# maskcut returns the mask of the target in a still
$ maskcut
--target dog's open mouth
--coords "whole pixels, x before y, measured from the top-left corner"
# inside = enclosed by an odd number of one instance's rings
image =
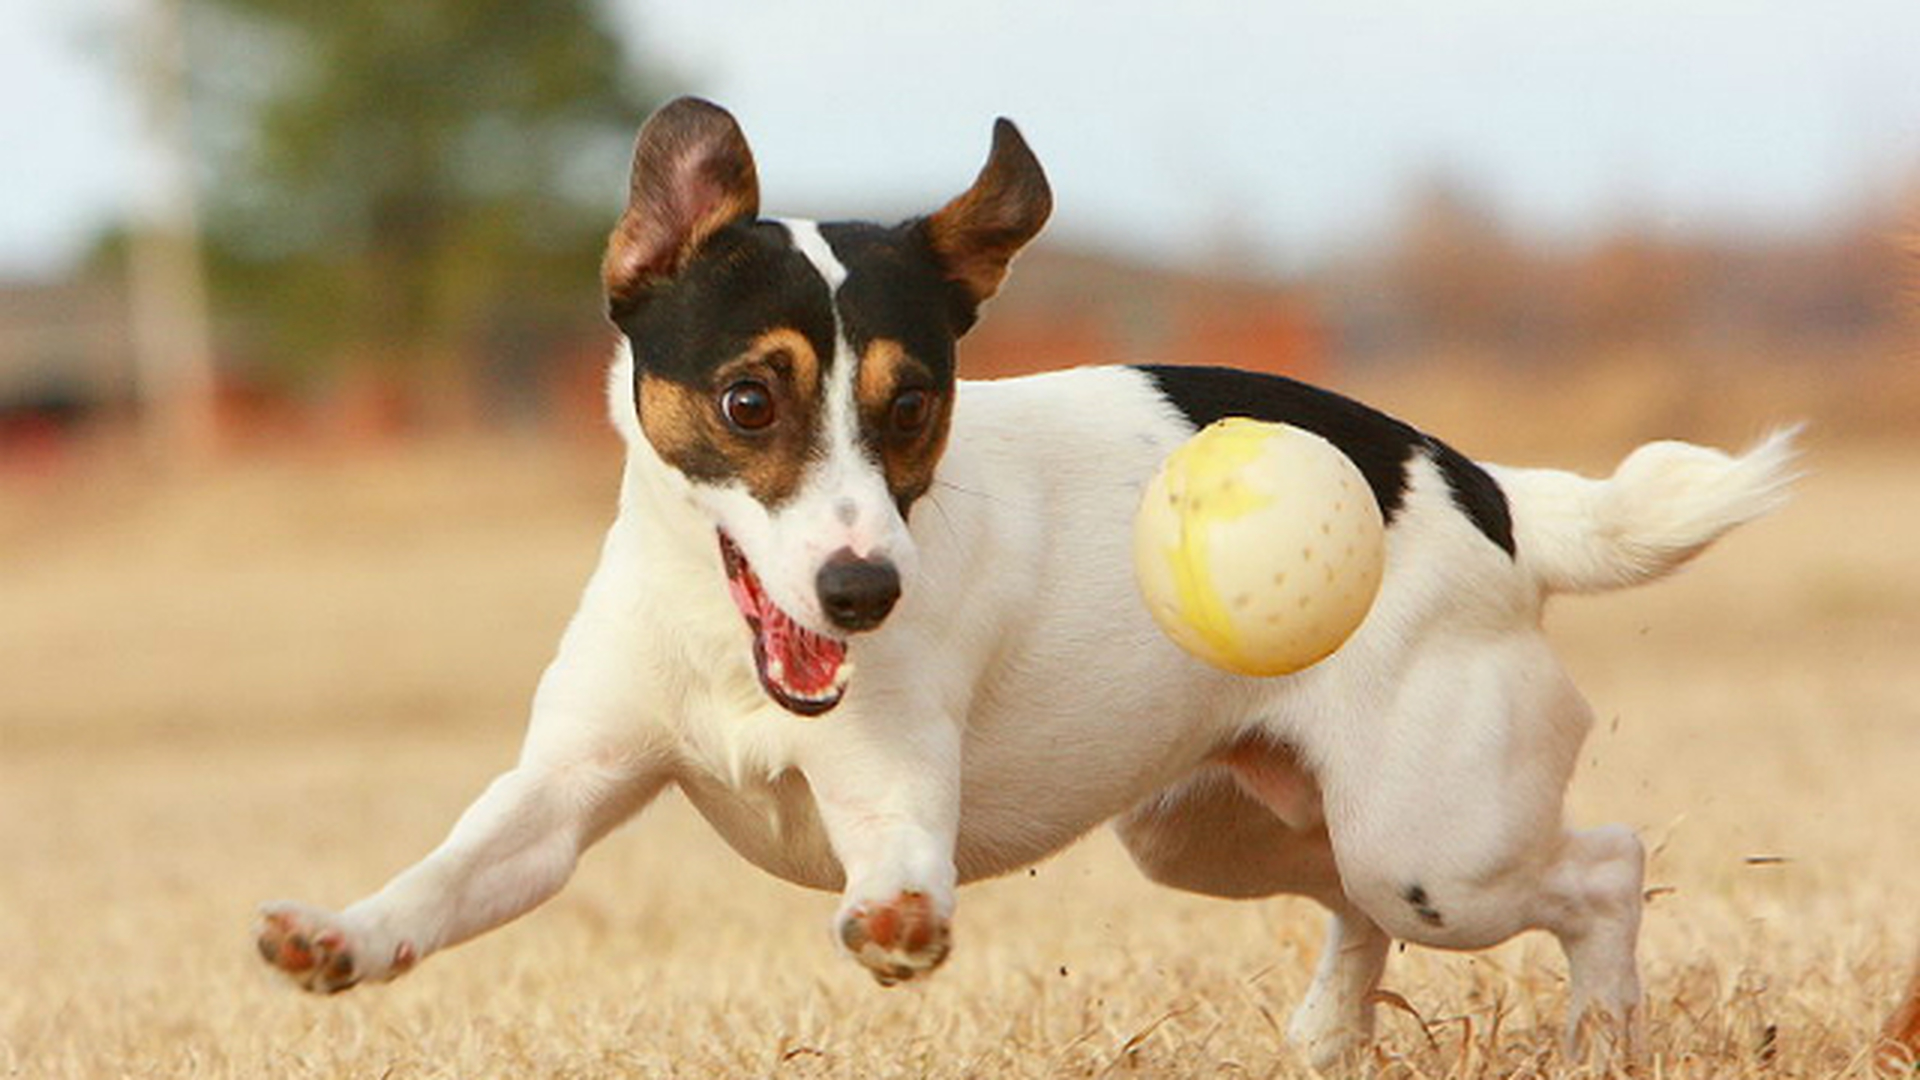
[[[847,643],[812,631],[798,624],[771,599],[743,553],[724,532],[717,533],[731,595],[753,634],[753,653],[758,677],[767,694],[785,709],[802,716],[818,716],[839,704],[853,670],[846,660]]]

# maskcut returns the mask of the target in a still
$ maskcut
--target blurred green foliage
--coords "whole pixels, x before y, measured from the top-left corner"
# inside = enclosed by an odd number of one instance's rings
[[[237,351],[283,375],[312,378],[353,364],[384,371],[401,384],[425,390],[468,379],[488,342],[534,342],[597,325],[600,248],[623,202],[626,162],[635,130],[661,96],[588,0],[187,0],[187,39],[198,156],[204,165],[206,238],[217,308],[239,339]]]

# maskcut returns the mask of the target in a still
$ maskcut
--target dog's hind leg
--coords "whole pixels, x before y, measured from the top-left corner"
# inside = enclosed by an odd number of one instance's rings
[[[1433,637],[1397,686],[1396,700],[1375,725],[1340,729],[1350,740],[1328,746],[1332,765],[1321,770],[1329,829],[1348,897],[1393,937],[1438,948],[1466,951],[1490,947],[1528,929],[1547,929],[1561,941],[1570,965],[1569,1043],[1582,1034],[1594,1050],[1631,1056],[1640,1009],[1635,960],[1644,855],[1637,839],[1622,825],[1575,832],[1564,827],[1561,800],[1592,714],[1537,631],[1481,637],[1458,633]]]
[[[1292,893],[1315,898],[1332,912],[1323,952],[1310,987],[1290,1020],[1287,1039],[1317,1068],[1330,1069],[1364,1048],[1371,1039],[1375,1011],[1371,998],[1383,971],[1390,939],[1378,924],[1347,902],[1343,895],[1328,836],[1320,817],[1318,790],[1287,746],[1250,740],[1236,745],[1190,779],[1143,802],[1115,823],[1116,831],[1141,870],[1155,882],[1207,895],[1244,899]]]
[[[1535,902],[1538,908],[1534,921],[1556,935],[1568,959],[1570,988],[1567,1041],[1570,1053],[1584,1044],[1591,1051],[1630,1057],[1636,1052],[1640,1025],[1641,993],[1635,953],[1643,905],[1644,847],[1626,826],[1614,825],[1566,833],[1564,849],[1545,875]]]
[[[1316,1069],[1332,1069],[1367,1046],[1372,1039],[1375,1011],[1372,998],[1384,969],[1390,938],[1377,924],[1355,908],[1343,905],[1332,910],[1325,944],[1311,985],[1289,1022],[1288,1037]]]
[[[1371,998],[1383,973],[1390,938],[1377,924],[1347,901],[1337,888],[1324,885],[1313,893],[1331,910],[1327,935],[1312,983],[1289,1023],[1288,1037],[1316,1069],[1332,1069],[1371,1043],[1375,1012]],[[1325,843],[1319,788],[1288,746],[1261,740],[1248,740],[1229,750],[1223,757],[1240,790],[1259,802],[1273,817],[1299,833],[1316,834]]]

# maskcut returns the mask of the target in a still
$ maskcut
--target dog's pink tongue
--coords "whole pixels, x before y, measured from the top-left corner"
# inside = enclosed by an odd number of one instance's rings
[[[763,643],[771,674],[778,664],[775,680],[789,692],[812,698],[824,697],[835,689],[836,678],[846,656],[846,644],[812,632],[794,622],[777,605],[767,604],[762,624]]]

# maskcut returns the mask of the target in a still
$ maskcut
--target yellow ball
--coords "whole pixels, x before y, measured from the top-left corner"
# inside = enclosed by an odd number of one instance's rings
[[[1321,437],[1289,425],[1229,417],[1207,427],[1170,455],[1148,486],[1136,518],[1134,551],[1138,583],[1152,617],[1177,644],[1201,659],[1234,673],[1262,676],[1290,674],[1322,660],[1340,648],[1363,621],[1377,593],[1384,570],[1384,523],[1370,488],[1354,462]]]

